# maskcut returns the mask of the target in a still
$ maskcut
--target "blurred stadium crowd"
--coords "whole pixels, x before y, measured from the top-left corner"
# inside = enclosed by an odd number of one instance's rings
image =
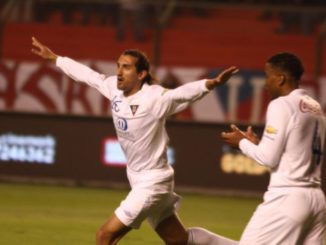
[[[298,30],[304,34],[308,35],[314,32],[316,25],[322,23],[325,17],[325,13],[319,8],[325,6],[325,1],[321,0],[278,0],[274,1],[270,0],[205,0],[201,1],[173,0],[164,1],[160,0],[155,1],[141,0],[97,0],[93,1],[85,0],[30,0],[26,1],[18,0],[5,0],[0,3],[2,20],[7,15],[8,20],[30,22],[47,22],[52,21],[55,15],[63,24],[79,24],[84,25],[97,24],[101,25],[110,24],[118,26],[117,37],[123,39],[123,26],[126,15],[132,15],[134,23],[138,29],[135,37],[140,40],[144,38],[140,29],[145,26],[155,25],[160,16],[167,5],[172,6],[173,17],[186,11],[198,16],[206,17],[208,7],[230,6],[247,9],[250,8],[260,8],[262,12],[261,16],[261,20],[267,20],[275,18],[279,19],[283,24],[275,31],[281,34]]]

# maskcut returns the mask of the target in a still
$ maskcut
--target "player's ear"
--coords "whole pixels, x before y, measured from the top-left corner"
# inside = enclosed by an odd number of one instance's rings
[[[138,76],[139,80],[141,80],[141,81],[147,76],[148,72],[145,70],[144,70],[140,72],[139,71]]]
[[[286,80],[286,75],[282,74],[283,75],[280,75],[279,83],[281,86],[285,84]]]

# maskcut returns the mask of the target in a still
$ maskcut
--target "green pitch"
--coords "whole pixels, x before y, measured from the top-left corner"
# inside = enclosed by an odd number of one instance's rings
[[[111,214],[128,191],[101,189],[45,186],[35,185],[9,184],[0,183],[0,190],[1,199],[0,204],[0,244],[9,245],[45,245],[82,245],[95,244],[95,234],[97,229]],[[256,206],[261,200],[252,198],[231,198],[207,195],[201,195],[183,194],[183,199],[179,213],[181,218],[186,226],[200,226],[225,236],[235,239],[239,239],[240,235]],[[130,232],[120,244],[129,245],[163,244],[145,221],[140,230]]]

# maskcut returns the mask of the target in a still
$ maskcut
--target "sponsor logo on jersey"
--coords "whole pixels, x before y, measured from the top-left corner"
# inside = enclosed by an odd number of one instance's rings
[[[123,131],[127,131],[128,127],[128,124],[126,119],[124,118],[118,118],[117,121],[117,128]]]
[[[265,130],[268,134],[277,134],[278,130],[274,128],[273,127],[268,125]]]
[[[130,108],[133,115],[135,115],[139,106],[140,105],[130,105]]]
[[[115,121],[116,131],[117,135],[122,138],[124,138],[131,141],[135,141],[136,137],[133,133],[128,131],[128,121],[124,118],[119,118]]]

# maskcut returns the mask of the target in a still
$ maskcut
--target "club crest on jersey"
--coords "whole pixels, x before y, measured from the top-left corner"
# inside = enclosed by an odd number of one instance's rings
[[[119,104],[120,103],[122,103],[122,101],[117,99],[117,96],[115,96],[112,101],[111,104],[112,110],[116,112],[119,112],[120,111]]]
[[[140,105],[130,105],[130,108],[133,115],[135,115],[135,113],[136,113],[139,106]]]
[[[268,134],[277,134],[277,132],[278,130],[274,128],[273,127],[268,125],[265,130]]]

